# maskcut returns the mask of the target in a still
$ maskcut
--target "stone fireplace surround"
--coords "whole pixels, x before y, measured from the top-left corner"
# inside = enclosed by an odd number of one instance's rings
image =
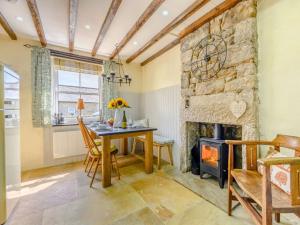
[[[256,0],[243,0],[234,7],[204,25],[197,30],[181,40],[181,62],[182,60],[180,125],[181,127],[181,149],[180,168],[182,172],[186,172],[190,170],[190,151],[196,142],[199,135],[199,131],[197,123],[215,123],[237,125],[242,126],[242,140],[252,140],[258,138],[258,117],[257,76],[257,39],[256,16]],[[221,35],[227,43],[227,57],[223,69],[219,72],[217,77],[207,81],[201,81],[198,75],[190,73],[191,63],[191,58],[193,46],[209,34],[214,34]],[[231,108],[232,103],[242,101],[246,103],[246,111],[238,118],[233,115]]]

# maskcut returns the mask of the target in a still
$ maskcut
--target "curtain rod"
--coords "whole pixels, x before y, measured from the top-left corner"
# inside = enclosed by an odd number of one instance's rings
[[[69,59],[76,60],[84,62],[98,64],[103,65],[103,61],[102,59],[92,58],[94,57],[83,56],[71,53],[60,51],[52,49],[48,49],[50,50],[50,55],[52,56],[64,58]],[[33,46],[29,44],[25,44],[24,46],[28,48],[31,48],[35,46]]]

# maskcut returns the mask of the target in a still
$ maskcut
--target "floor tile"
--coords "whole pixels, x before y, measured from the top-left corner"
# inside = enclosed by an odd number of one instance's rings
[[[56,207],[51,208],[44,211],[43,220],[43,225],[79,224],[83,225],[106,224],[111,223],[111,222],[123,217],[136,210],[146,207],[146,204],[140,196],[134,192],[115,195],[110,195],[100,194],[95,196],[91,196],[79,199],[67,204]]]
[[[205,201],[202,201],[194,206],[174,216],[166,225],[197,225],[201,224],[218,225],[252,225],[253,223],[247,215],[236,213],[234,213],[232,217],[229,217],[224,211]]]
[[[174,216],[174,214],[178,213],[187,209],[199,202],[204,201],[204,200],[192,192],[177,183],[173,180],[166,177],[153,175],[153,176],[142,179],[131,184],[131,185],[143,198],[154,212],[164,221],[168,220]]]
[[[162,221],[147,207],[130,214],[124,218],[121,219],[111,224],[112,225],[124,225],[128,224],[133,225],[163,225]]]

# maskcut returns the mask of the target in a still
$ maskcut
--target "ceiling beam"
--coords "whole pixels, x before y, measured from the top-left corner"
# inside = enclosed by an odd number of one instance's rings
[[[122,2],[122,0],[112,0],[112,2],[108,11],[105,19],[102,25],[98,35],[92,51],[92,56],[95,56],[108,30],[116,14],[119,7]]]
[[[180,32],[180,34],[179,34],[181,39],[188,35],[189,34],[195,31],[206,23],[213,19],[214,18],[220,15],[229,9],[233,7],[239,2],[242,0],[225,0],[225,1],[214,8],[207,13],[203,16],[191,24]]]
[[[191,16],[202,7],[211,0],[197,0],[187,8],[179,15],[166,26],[158,33],[154,36],[142,47],[138,50],[126,60],[126,64],[131,62],[140,55],[157,42],[167,34],[174,29],[180,24],[190,17]]]
[[[3,16],[1,12],[0,13],[0,24],[1,24],[3,28],[12,40],[17,40],[17,37],[15,33],[11,27],[8,23],[4,16]]]
[[[161,55],[168,50],[172,48],[178,44],[182,38],[186,37],[189,34],[195,31],[206,23],[213,19],[214,18],[220,15],[229,9],[233,7],[242,0],[226,0],[214,8],[194,22],[188,26],[179,33],[179,38],[169,44],[161,50],[160,50],[156,53],[141,63],[141,67],[145,65],[156,58]]]
[[[43,47],[47,46],[47,40],[46,40],[42,24],[38,9],[36,2],[36,0],[26,0],[27,2],[28,7],[30,11],[32,18],[34,24],[39,38],[40,42]]]
[[[117,47],[112,54],[111,53],[110,59],[113,59],[125,46],[131,39],[140,29],[150,18],[154,13],[161,5],[166,0],[152,0],[152,1],[148,7],[145,10],[128,32],[118,45],[118,49]]]
[[[162,49],[157,52],[147,59],[141,63],[141,66],[143,66],[147,64],[153,60],[166,52],[172,48],[176,45],[180,43],[180,40],[181,39],[177,38],[175,40],[170,43]]]
[[[78,5],[79,1],[77,0],[69,0],[69,50],[72,51],[74,50],[74,42],[76,27],[77,23],[78,9]]]

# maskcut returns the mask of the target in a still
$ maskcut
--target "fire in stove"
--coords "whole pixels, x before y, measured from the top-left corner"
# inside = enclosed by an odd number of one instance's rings
[[[204,162],[205,163],[211,165],[213,167],[217,167],[218,165],[218,158],[219,160],[218,153],[218,149],[214,147],[203,144],[202,147],[201,151],[202,153],[201,158]]]

